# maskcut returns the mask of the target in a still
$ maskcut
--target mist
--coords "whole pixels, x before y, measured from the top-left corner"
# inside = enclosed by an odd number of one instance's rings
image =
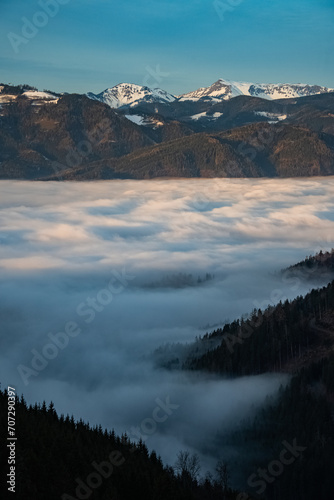
[[[10,384],[30,402],[52,400],[58,411],[128,435],[133,441],[141,438],[167,462],[172,465],[180,448],[199,452],[203,468],[213,468],[220,451],[215,448],[214,437],[218,431],[232,431],[245,417],[250,416],[263,404],[267,395],[276,393],[280,385],[289,382],[285,375],[267,375],[229,380],[203,374],[164,370],[156,366],[153,352],[167,343],[188,343],[212,328],[249,313],[254,309],[306,294],[312,287],[326,283],[284,279],[279,271],[313,253],[334,247],[334,178],[286,180],[214,180],[109,181],[78,183],[32,183],[16,181],[0,181],[0,311],[1,325],[0,348],[0,378],[3,388]]]

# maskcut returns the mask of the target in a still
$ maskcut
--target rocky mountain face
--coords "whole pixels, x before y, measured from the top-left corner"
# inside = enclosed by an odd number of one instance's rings
[[[177,100],[174,96],[161,89],[151,89],[145,86],[141,86],[133,84],[122,83],[105,90],[99,94],[89,93],[86,95],[91,99],[100,101],[108,105],[112,108],[119,108],[123,106],[134,106],[140,102],[147,103],[169,103]]]

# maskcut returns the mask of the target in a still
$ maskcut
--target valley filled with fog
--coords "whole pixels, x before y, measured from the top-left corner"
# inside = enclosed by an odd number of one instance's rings
[[[286,279],[280,271],[314,253],[334,247],[334,178],[313,178],[288,180],[228,179],[85,182],[81,183],[0,181],[0,292],[1,296],[0,377],[3,387],[11,385],[31,403],[52,400],[58,412],[66,414],[128,434],[131,439],[142,438],[150,449],[155,449],[167,463],[173,464],[180,449],[196,451],[200,456],[204,471],[213,467],[219,453],[213,442],[216,432],[232,430],[263,403],[268,394],[273,394],[289,379],[284,375],[265,375],[229,380],[194,372],[166,370],[156,365],[154,351],[168,343],[187,343],[223,324],[259,308],[305,294],[320,282]]]

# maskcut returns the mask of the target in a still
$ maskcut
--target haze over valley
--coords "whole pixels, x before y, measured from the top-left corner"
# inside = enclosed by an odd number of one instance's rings
[[[286,374],[259,375],[229,380],[217,376],[167,370],[157,366],[154,351],[167,344],[190,343],[217,325],[223,325],[258,308],[262,309],[307,293],[312,287],[325,285],[323,276],[315,281],[289,279],[279,274],[282,269],[323,248],[331,248],[334,220],[334,179],[315,178],[311,180],[247,180],[119,181],[87,183],[30,183],[15,181],[1,181],[1,314],[6,335],[1,337],[1,380],[15,385],[29,402],[52,399],[60,413],[67,413],[107,428],[115,428],[117,433],[127,432],[130,438],[139,440],[134,429],[153,414],[156,399],[169,401],[178,407],[163,424],[158,424],[152,435],[139,431],[150,449],[155,449],[167,463],[173,464],[180,448],[199,453],[204,469],[212,470],[221,453],[214,439],[216,432],[232,430],[264,402],[267,395],[275,395],[280,385],[289,382]],[[31,365],[37,351],[40,355],[54,334],[65,331],[68,322],[74,322],[80,333],[70,338],[65,349],[58,348],[55,356],[39,371]]]

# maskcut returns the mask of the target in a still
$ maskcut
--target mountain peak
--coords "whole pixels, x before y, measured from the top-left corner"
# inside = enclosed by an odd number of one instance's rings
[[[87,96],[92,99],[101,101],[113,108],[119,108],[123,106],[135,106],[140,101],[155,103],[167,103],[175,101],[176,98],[171,94],[161,89],[157,88],[152,89],[148,87],[130,83],[120,83],[113,87],[105,90],[98,94],[88,93]]]
[[[220,78],[208,87],[202,87],[194,91],[178,96],[179,100],[184,101],[188,100],[192,101],[196,101],[203,98],[208,99],[221,101],[230,99],[242,95],[257,97],[270,100],[279,99],[295,98],[319,94],[325,93],[334,92],[334,89],[329,88],[317,85],[301,84],[291,84],[287,83],[279,84],[260,84],[256,83],[232,81]]]
[[[220,100],[227,100],[238,95],[242,95],[243,93],[234,82],[229,81],[222,78],[220,78],[208,87],[203,87],[191,92],[178,96],[181,101],[190,100],[194,101],[203,98],[208,98]]]

